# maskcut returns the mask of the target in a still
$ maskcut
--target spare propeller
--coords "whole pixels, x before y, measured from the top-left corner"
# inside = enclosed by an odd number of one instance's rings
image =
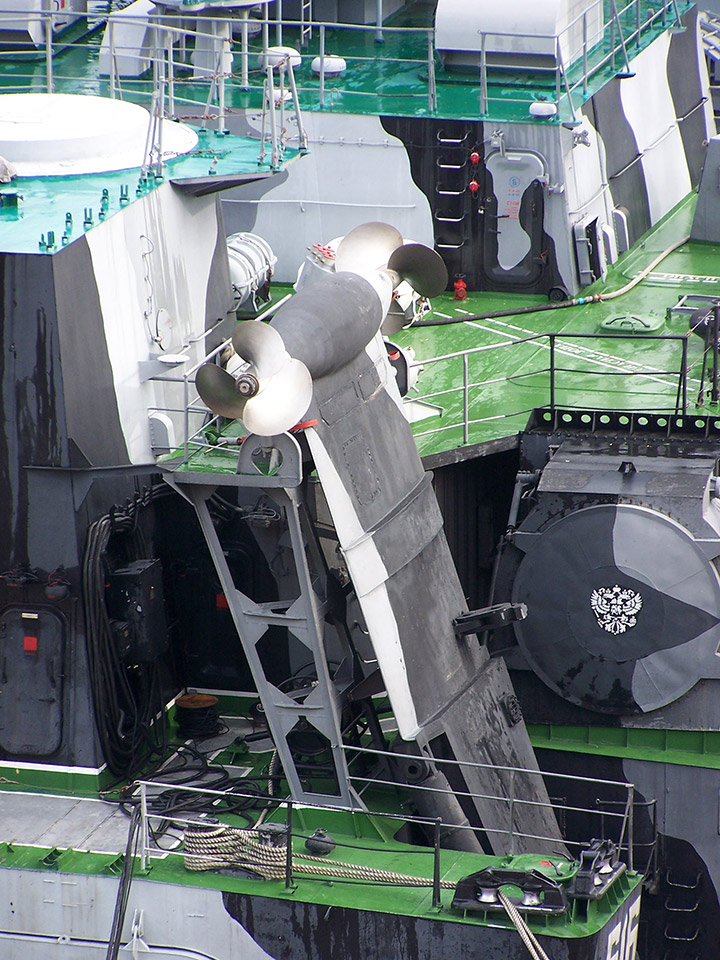
[[[448,281],[448,275],[445,263],[436,251],[422,244],[416,243],[408,243],[396,248],[391,255],[387,263],[387,268],[398,276],[400,280],[406,280],[414,290],[423,297],[432,298],[440,295],[446,288]]]
[[[272,326],[250,320],[238,325],[231,340],[236,355],[244,361],[238,368],[234,360],[227,371],[214,364],[205,364],[197,371],[196,386],[201,399],[216,415],[243,420],[248,430],[264,437],[285,432],[301,420],[312,400],[313,386],[311,371],[318,377],[340,369],[375,336],[391,303],[392,290],[405,280],[421,298],[439,295],[448,283],[445,264],[435,251],[419,243],[404,243],[401,233],[391,225],[374,221],[354,228],[339,243],[335,258],[335,276],[298,293],[275,317]],[[368,293],[368,284],[377,292],[377,299]],[[284,337],[295,356],[289,354]]]
[[[395,227],[381,222],[370,222],[355,227],[340,241],[335,254],[335,270],[362,273],[383,269],[395,249],[403,244],[403,237]]]
[[[380,221],[360,225],[349,232],[339,243],[335,257],[335,271],[348,271],[364,275],[379,271],[390,272],[395,288],[404,279],[420,296],[432,298],[439,295],[447,287],[448,277],[445,263],[436,251],[420,243],[404,243],[402,236],[396,228]]]
[[[269,436],[284,432],[299,422],[309,406],[312,398],[312,379],[306,365],[288,354],[281,336],[275,329],[260,322],[246,321],[237,327],[232,337],[233,347],[238,355],[250,364],[234,376],[214,364],[204,364],[196,374],[196,387],[203,402],[214,412],[222,416],[242,419],[248,430],[261,436]]]

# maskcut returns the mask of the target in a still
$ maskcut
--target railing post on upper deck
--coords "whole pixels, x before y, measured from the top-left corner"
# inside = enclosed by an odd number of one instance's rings
[[[687,337],[683,337],[682,344],[682,411],[683,415],[687,413],[687,383],[688,361],[688,341]]]
[[[480,66],[480,84],[481,88],[480,109],[481,116],[485,116],[488,111],[488,93],[487,70],[486,45],[486,35],[483,31],[481,35]]]
[[[116,98],[117,68],[115,57],[114,32],[114,21],[111,16],[108,22],[108,36],[110,67],[110,95],[112,99]]]
[[[170,116],[175,116],[175,87],[174,64],[174,38],[172,33],[169,29],[166,33],[167,78],[168,84],[168,112]]]
[[[588,35],[587,14],[586,11],[583,15],[582,27],[583,39],[583,95],[587,97],[588,89]]]
[[[434,35],[433,30],[428,30],[428,107],[431,112],[435,111],[437,107],[437,94],[435,70],[434,49]]]
[[[43,13],[44,21],[46,71],[46,76],[47,92],[51,95],[54,91],[53,64],[53,21],[51,12]]]
[[[249,53],[248,49],[249,41],[249,9],[245,8],[241,13],[241,89],[245,90],[249,90]]]
[[[434,828],[434,849],[432,906],[438,908],[441,904],[440,866],[440,842],[441,826],[442,822],[441,818],[436,818]]]
[[[562,67],[561,52],[558,39],[556,37],[556,47],[555,56],[556,60],[555,79],[555,102],[559,111],[560,107],[561,93]],[[572,108],[572,103],[570,102],[571,110]]]
[[[269,0],[267,0],[263,5],[263,19],[261,37],[263,54],[264,52],[266,55],[269,45]]]
[[[376,24],[375,43],[384,43],[384,38],[382,29],[383,19],[383,0],[376,0]]]
[[[640,0],[635,0],[636,10],[636,47],[640,48],[640,37],[642,21],[641,18],[641,11]]]
[[[325,52],[326,30],[325,24],[321,24],[319,30],[319,57],[320,61],[319,84],[319,103],[322,108],[325,102]]]
[[[292,888],[293,884],[292,869],[293,871],[292,850],[292,826],[293,804],[292,800],[288,800],[286,810],[286,828],[287,832],[286,849],[285,880],[285,885],[286,889]]]
[[[550,406],[551,412],[554,418],[555,412],[555,334],[549,334],[550,342]]]
[[[463,358],[463,443],[466,444],[469,442],[469,374],[468,369],[469,367],[468,354],[464,352]]]
[[[283,26],[282,22],[283,14],[283,9],[282,0],[276,0],[276,45],[281,46],[283,45]]]

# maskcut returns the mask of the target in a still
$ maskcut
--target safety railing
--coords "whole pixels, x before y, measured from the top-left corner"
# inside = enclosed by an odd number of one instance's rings
[[[562,840],[572,852],[578,853],[591,834],[594,839],[611,839],[623,853],[630,869],[634,869],[635,847],[634,830],[634,786],[629,783],[509,766],[477,762],[433,758],[432,762],[441,772],[456,770],[463,777],[469,770],[493,774],[504,791],[492,794],[480,794],[466,790],[445,791],[437,786],[423,786],[422,782],[401,786],[412,795],[425,793],[429,798],[446,793],[463,800],[489,802],[506,813],[506,826],[483,826],[480,831],[486,835],[504,838],[508,851],[512,855],[519,840],[523,840],[523,847],[557,842],[557,837],[549,834],[529,834],[518,827],[519,811],[533,811],[554,816],[558,822],[566,824]],[[379,762],[387,770],[403,761],[423,764],[423,757],[357,746],[345,746],[346,753],[353,759],[363,756]],[[368,787],[398,790],[397,780],[385,778],[376,772],[371,776],[350,774],[350,781],[361,797]],[[552,800],[528,799],[521,783],[528,780],[546,788]],[[563,796],[588,789],[595,794],[592,806],[583,806],[568,802]],[[478,828],[467,823],[463,824],[440,822],[443,829],[478,833]],[[571,822],[583,823],[582,835],[569,833],[566,826]],[[600,791],[616,796],[600,797]],[[448,779],[455,779],[448,772]]]
[[[303,109],[330,108],[339,103],[344,112],[375,107],[378,112],[407,114],[416,105],[433,113],[443,109],[442,96],[447,91],[457,109],[457,98],[465,98],[474,116],[502,119],[530,119],[532,105],[540,99],[553,109],[540,115],[549,121],[576,122],[578,109],[597,83],[615,74],[632,75],[632,58],[662,31],[680,27],[682,14],[693,5],[687,0],[597,0],[557,34],[531,37],[538,50],[551,50],[550,56],[524,57],[519,65],[515,49],[529,41],[514,34],[483,31],[471,41],[478,60],[468,76],[442,69],[443,56],[437,52],[436,31],[432,23],[422,26],[363,25],[316,21],[282,20],[282,4],[276,3],[278,17],[270,18],[266,1],[262,17],[249,18],[247,8],[235,16],[210,16],[208,9],[193,23],[187,8],[139,17],[123,9],[102,20],[97,15],[88,20],[89,28],[107,27],[101,51],[84,40],[68,41],[66,29],[55,29],[69,20],[67,12],[3,10],[0,15],[0,77],[4,90],[37,89],[39,81],[50,92],[95,82],[95,92],[110,92],[127,97],[149,98],[161,82],[168,90],[167,115],[195,113],[202,118],[222,119],[237,103],[257,109],[262,105],[265,70],[252,65],[274,43],[298,42],[298,91]],[[45,67],[40,76],[35,68],[2,70],[3,63],[34,52]],[[85,75],[78,77],[77,62],[67,71],[54,54],[67,50],[86,53]],[[330,58],[339,52],[348,67],[344,75],[333,74]],[[198,96],[198,84],[211,85],[215,111]],[[17,30],[22,23],[33,38],[18,45],[7,29]],[[201,69],[194,69],[188,54],[200,48],[208,63]],[[118,64],[132,64],[133,59],[140,65],[123,76]],[[130,45],[120,34],[130,27],[136,35]]]
[[[413,361],[410,365],[423,373],[420,382],[452,382],[448,388],[411,394],[411,401],[436,409],[441,422],[435,427],[415,430],[416,439],[461,430],[464,445],[470,441],[473,429],[492,420],[512,419],[544,407],[554,415],[557,409],[588,409],[588,397],[594,394],[604,397],[593,405],[597,408],[617,410],[624,413],[648,412],[678,415],[686,413],[688,405],[688,336],[680,334],[600,333],[543,333],[519,338],[509,338],[503,342]],[[639,359],[619,356],[613,349],[622,340],[638,344],[671,344],[679,356],[673,368],[650,366]],[[484,370],[491,366],[492,354],[500,355],[496,364],[498,371],[511,367],[513,371],[479,379],[480,360]],[[527,386],[530,403],[516,408],[511,405],[521,386]],[[492,406],[487,397],[502,387],[501,409]],[[620,378],[633,383],[633,389],[621,390],[614,386]],[[591,341],[598,342],[604,349],[572,348]],[[538,353],[547,354],[548,364],[535,365]],[[567,357],[576,361],[572,366],[563,365]],[[575,403],[578,395],[582,395],[583,405]],[[481,407],[482,415],[474,415]],[[561,383],[566,375],[569,382]]]
[[[360,800],[369,786],[377,800],[378,791],[395,796],[379,804],[384,810],[370,809],[359,804],[352,808],[304,802],[299,806],[289,797],[260,797],[255,789],[244,791],[241,782],[230,789],[220,790],[191,785],[172,785],[176,798],[172,814],[164,814],[161,803],[156,809],[152,797],[168,788],[168,783],[142,779],[136,783],[141,813],[140,855],[144,867],[158,849],[152,838],[170,824],[177,826],[198,825],[197,816],[189,812],[183,817],[183,795],[189,810],[204,796],[222,821],[223,803],[229,811],[243,803],[266,805],[264,817],[272,807],[272,821],[284,820],[289,838],[308,839],[297,827],[296,811],[318,811],[329,815],[341,811],[391,824],[414,824],[422,828],[429,839],[428,855],[433,857],[432,875],[436,882],[439,875],[439,859],[443,837],[460,831],[504,838],[504,845],[510,856],[520,840],[524,851],[531,850],[534,841],[544,853],[553,842],[560,849],[564,843],[571,855],[577,857],[590,840],[611,840],[629,869],[635,869],[636,850],[634,786],[630,783],[505,766],[449,760],[435,760],[438,769],[456,768],[461,774],[471,768],[491,772],[509,786],[507,792],[494,795],[457,791],[442,791],[437,787],[425,787],[420,783],[409,786],[377,774],[373,776],[354,775],[350,778]],[[462,800],[466,798],[491,802],[507,812],[507,825],[503,828],[476,827],[410,812],[407,800],[422,791],[432,796],[444,792]],[[529,805],[544,809],[566,825],[561,839],[556,835],[529,835],[517,827],[518,810]],[[390,764],[416,758],[377,749],[345,746],[353,764],[361,754],[388,772]],[[545,784],[553,799],[544,804],[524,799],[514,785],[517,780],[533,776]],[[293,878],[293,844],[288,842],[286,854],[286,883],[291,886]],[[574,794],[593,797],[589,805],[569,802],[565,797]],[[642,866],[649,862],[648,843],[644,837],[640,842]],[[388,847],[383,841],[375,847],[365,839],[363,846],[378,853]],[[404,796],[403,809],[399,812],[386,812]],[[163,857],[169,852],[161,847]]]
[[[569,417],[568,411],[610,410],[619,415],[665,414],[676,418],[687,413],[689,383],[688,336],[680,334],[596,333],[542,333],[413,361],[409,365],[420,372],[419,385],[451,382],[449,387],[411,392],[405,402],[431,411],[438,425],[423,427],[427,420],[417,422],[413,431],[416,439],[448,434],[452,443],[469,444],[476,430],[494,421],[527,420],[536,410],[545,410],[553,423],[559,413]],[[215,361],[232,342],[229,338],[179,375],[163,373],[153,377],[175,391],[178,401],[171,406],[154,405],[150,411],[181,419],[182,443],[173,450],[183,468],[199,453],[231,453],[238,438],[223,436],[219,417],[210,414],[195,390],[195,375],[202,364]],[[653,346],[666,344],[678,355],[674,366],[649,365],[636,357],[622,357],[613,350],[621,342]],[[289,294],[258,319],[266,318],[289,298]],[[479,376],[494,366],[500,373],[496,376]],[[599,349],[571,347],[596,342]],[[513,405],[519,393],[526,403]],[[538,355],[547,356],[547,363],[537,363]],[[573,359],[573,365],[566,365],[565,359]],[[155,453],[170,453],[169,447]]]

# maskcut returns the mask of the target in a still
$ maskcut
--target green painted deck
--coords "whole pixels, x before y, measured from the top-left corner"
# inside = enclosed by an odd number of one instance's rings
[[[162,177],[156,178],[151,171],[145,179],[139,178],[139,170],[125,170],[117,172],[66,177],[22,177],[0,186],[0,195],[21,195],[16,206],[0,202],[0,251],[10,253],[35,253],[52,254],[131,203],[172,179],[188,179],[270,173],[269,155],[263,164],[258,164],[259,140],[199,131],[199,141],[193,152],[165,163]],[[297,150],[287,149],[284,162],[290,162],[297,154]],[[47,248],[52,233],[55,246]]]
[[[445,70],[438,54],[434,52],[434,3],[430,0],[412,0],[384,23],[382,43],[377,42],[375,26],[314,25],[311,38],[301,45],[299,27],[287,23],[280,33],[271,21],[269,43],[295,47],[302,55],[302,64],[294,70],[302,110],[352,114],[452,117],[456,119],[548,123],[571,122],[585,100],[616,75],[626,70],[625,55],[628,62],[668,29],[695,4],[684,0],[668,5],[664,13],[656,0],[632,0],[617,2],[618,20],[613,22],[611,1],[605,0],[605,30],[601,41],[589,47],[586,69],[581,57],[567,67],[564,77],[552,69],[489,69],[484,96],[478,68]],[[89,36],[66,45],[55,58],[53,72],[54,91],[109,96],[110,80],[99,76],[100,29]],[[249,87],[242,87],[240,34],[238,23],[232,46],[235,63],[224,85],[227,110],[261,109],[264,73],[257,58],[263,45],[259,34],[249,39]],[[216,114],[216,98],[208,103],[209,83],[193,78],[188,59],[177,52],[174,56],[174,114],[199,118]],[[19,60],[0,45],[0,88],[7,91],[46,90],[48,77],[44,59]],[[326,77],[323,97],[319,78],[311,69],[312,60],[320,53],[323,31],[325,52],[344,57],[348,69],[337,77]],[[120,80],[124,98],[145,102],[151,91],[149,77]],[[550,120],[530,118],[529,106],[538,99],[557,103],[558,114]],[[626,47],[624,53],[615,24],[620,23]],[[207,0],[205,16],[212,16],[213,0]],[[96,16],[107,15],[105,5],[96,8]],[[219,2],[217,17],[228,16]],[[434,71],[436,89],[434,97],[430,77]]]
[[[457,318],[460,322],[443,326],[411,327],[393,337],[400,345],[412,348],[424,365],[414,397],[424,403],[427,417],[413,426],[421,455],[432,455],[445,450],[507,438],[524,429],[533,409],[551,406],[551,383],[554,379],[554,401],[557,408],[707,416],[720,415],[720,407],[709,402],[709,385],[706,378],[703,403],[698,403],[704,346],[702,339],[689,333],[688,315],[667,315],[681,295],[720,296],[720,246],[684,242],[628,293],[613,300],[494,319],[463,319],[469,316],[548,303],[543,300],[484,293],[470,294],[464,302],[455,301],[451,292],[434,301],[430,318]],[[583,296],[606,295],[625,286],[661,254],[688,236],[696,199],[692,194],[610,270],[606,280],[583,290]],[[468,429],[464,434],[463,356],[429,363],[432,358],[467,352]],[[687,352],[687,410],[678,410],[684,341]],[[632,320],[645,334],[622,333],[610,336],[602,323],[616,320],[622,332]]]
[[[451,909],[453,889],[442,889],[440,905],[432,905],[433,849],[382,839],[372,829],[373,816],[355,813],[302,810],[294,812],[293,855],[301,863],[305,840],[319,826],[326,827],[338,844],[330,857],[344,863],[400,873],[427,881],[423,887],[293,874],[291,887],[283,880],[265,880],[231,872],[186,870],[182,852],[157,851],[150,857],[146,871],[141,870],[139,857],[135,859],[135,878],[169,885],[202,888],[279,900],[384,913],[455,923],[515,929],[503,911],[468,912]],[[78,850],[68,847],[0,842],[0,869],[43,871],[64,875],[93,875],[118,877],[123,869],[124,854]],[[528,914],[527,923],[536,934],[567,939],[582,939],[598,933],[643,879],[638,873],[625,872],[598,901],[574,900],[564,914]],[[462,878],[490,866],[522,871],[534,870],[562,884],[572,880],[578,865],[563,859],[528,855],[500,857],[440,850],[440,882],[454,884]]]
[[[436,326],[412,326],[395,334],[392,341],[413,350],[420,370],[417,388],[411,393],[409,409],[420,455],[430,458],[451,452],[458,458],[475,453],[477,445],[511,440],[526,427],[532,412],[539,408],[554,409],[621,413],[631,415],[656,414],[661,428],[680,424],[678,417],[714,434],[720,432],[720,406],[711,402],[708,370],[701,395],[704,341],[689,332],[688,314],[669,313],[681,296],[720,297],[720,246],[687,241],[696,200],[692,193],[611,268],[605,281],[583,290],[584,297],[621,290],[665,251],[674,248],[636,287],[616,299],[489,319],[487,314],[547,306],[546,298],[476,292],[457,302],[450,291],[437,298],[423,321],[452,319],[458,322]],[[213,473],[235,472],[237,453],[208,446],[194,453],[189,470]],[[235,421],[222,427],[225,437],[243,436],[242,423]],[[611,320],[620,330],[613,334],[601,325]],[[273,287],[273,298],[278,300],[287,290]]]

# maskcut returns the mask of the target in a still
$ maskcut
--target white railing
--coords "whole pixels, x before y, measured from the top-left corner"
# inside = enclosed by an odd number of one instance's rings
[[[681,14],[692,6],[687,0],[598,0],[557,35],[534,37],[532,41],[555,50],[548,63],[532,57],[519,68],[517,58],[501,53],[518,40],[518,35],[484,32],[473,42],[478,54],[477,72],[469,76],[468,98],[478,100],[480,118],[513,111],[525,114],[538,97],[538,81],[558,120],[572,123],[595,78],[631,72],[631,58],[660,31],[680,25]],[[106,54],[110,64],[105,81],[112,95],[131,97],[147,96],[147,80],[120,78],[117,66],[119,61],[148,60],[156,87],[161,82],[168,92],[168,113],[172,116],[178,106],[199,108],[201,117],[216,116],[221,124],[226,117],[225,85],[261,96],[265,70],[250,70],[250,57],[269,49],[273,29],[275,43],[281,45],[291,29],[300,36],[300,22],[268,18],[267,14],[259,19],[202,16],[202,31],[190,26],[190,14],[181,7],[177,14],[164,13],[135,18],[121,11],[107,18]],[[412,110],[412,104],[422,100],[431,114],[441,109],[434,28],[342,24],[319,21],[303,22],[303,38],[317,37],[315,51],[302,46],[300,55],[305,66],[318,54],[321,65],[314,81],[297,86],[303,107],[329,108],[342,97],[343,109],[351,113],[355,102],[376,101],[378,111],[385,112],[393,105]],[[54,52],[69,45],[61,33],[56,35],[55,25],[68,19],[62,12],[5,10],[0,13],[0,22],[15,25],[21,20],[33,27],[38,55],[44,57],[46,90],[78,80],[62,73],[62,64],[53,64]],[[381,39],[370,52],[344,56],[349,74],[365,71],[367,84],[347,86],[341,78],[328,79],[328,34],[342,51],[345,36],[356,42],[365,38]],[[192,71],[185,54],[200,36],[206,44],[210,36],[216,45],[216,66]],[[141,48],[124,46],[114,35],[121,25],[148,29],[148,43]],[[425,92],[416,92],[417,70],[412,70],[412,83],[403,91],[397,82],[402,69],[415,67],[426,73]],[[219,107],[212,115],[207,103],[197,100],[197,82],[209,84]],[[0,43],[0,61],[18,56],[11,42]],[[39,79],[15,73],[18,89]],[[236,74],[229,64],[231,51],[239,53],[240,71]],[[504,78],[510,69],[518,93],[513,95]],[[260,32],[259,41],[250,41],[249,22]],[[239,26],[240,41],[233,39],[232,26]],[[283,7],[277,2],[279,18]]]
[[[522,840],[525,851],[536,841],[539,849],[547,849],[548,843],[565,844],[576,857],[590,839],[612,840],[630,870],[634,870],[636,845],[634,816],[635,798],[634,787],[631,783],[514,767],[449,760],[432,760],[439,769],[454,767],[461,772],[471,768],[492,772],[509,785],[507,792],[494,795],[446,791],[451,796],[491,802],[508,811],[506,828],[480,828],[404,812],[389,813],[358,807],[343,808],[334,803],[328,806],[303,802],[300,809],[322,811],[331,814],[340,810],[360,816],[369,815],[392,821],[417,824],[429,830],[437,839],[447,831],[483,832],[504,837],[511,856],[517,840]],[[182,815],[182,796],[186,795],[189,806],[205,795],[218,817],[222,817],[222,800],[232,805],[246,800],[283,812],[290,836],[303,837],[293,830],[293,814],[299,807],[289,798],[259,796],[256,791],[243,791],[241,782],[226,791],[187,785],[173,785],[163,781],[140,780],[135,783],[141,811],[141,835],[140,854],[143,867],[158,850],[151,837],[170,824],[181,826],[198,823],[197,815]],[[543,808],[563,823],[569,820],[582,823],[583,836],[567,835],[559,842],[557,835],[530,835],[519,830],[516,821],[518,808]],[[438,787],[423,787],[421,782],[412,786],[382,777],[353,775],[350,779],[360,795],[369,785],[393,795],[425,791],[431,795],[443,792]],[[369,748],[345,746],[351,764],[362,755],[387,767],[405,760],[418,761],[417,757]],[[514,789],[515,779],[533,777],[543,782],[552,798],[548,803],[524,799]],[[172,789],[178,798],[174,813],[167,815],[153,808],[153,797],[158,791]],[[591,805],[583,806],[568,802],[564,797],[574,789],[594,796]],[[288,871],[292,874],[292,850],[289,844]],[[643,854],[643,861],[651,861],[651,850]],[[436,856],[440,846],[436,841]]]
[[[680,418],[688,409],[688,338],[684,335],[623,334],[541,333],[414,361],[411,366],[424,374],[422,380],[452,382],[451,387],[425,392],[414,392],[407,400],[436,408],[442,423],[426,430],[415,430],[416,439],[453,431],[462,433],[462,444],[470,442],[473,428],[492,421],[528,416],[537,408],[546,408],[553,416],[558,409],[586,409],[588,396],[605,393],[605,402],[596,398],[596,407],[623,413],[657,413]],[[624,358],[613,353],[613,347],[624,339],[634,344],[649,341],[668,344],[677,355],[674,369],[652,366],[629,357]],[[505,389],[502,412],[490,413],[486,407],[484,416],[472,416],[472,410],[496,386],[529,386],[531,403],[514,407]],[[512,360],[498,362],[500,367],[512,365],[514,372],[488,377],[479,375],[478,361],[487,361],[487,354],[505,353],[509,350]],[[594,385],[591,390],[578,390],[578,377],[586,384],[591,377]],[[578,393],[585,399],[582,407],[575,407]],[[622,405],[614,398],[609,402],[613,394],[621,394]],[[624,388],[613,386],[623,379],[627,384]],[[597,350],[585,345],[596,341]],[[573,366],[562,365],[572,360]]]

